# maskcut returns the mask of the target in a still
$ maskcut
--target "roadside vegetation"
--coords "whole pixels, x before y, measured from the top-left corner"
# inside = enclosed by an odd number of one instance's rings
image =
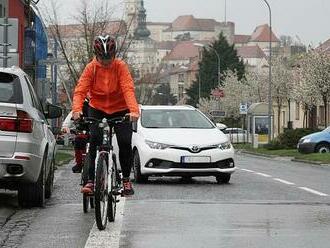
[[[55,162],[56,166],[62,166],[62,165],[67,163],[71,161],[74,157],[73,150],[58,150],[55,157]]]
[[[325,163],[329,163],[330,165],[330,153],[319,153],[303,154],[298,152],[297,149],[281,149],[271,150],[265,147],[253,148],[251,144],[235,144],[233,145],[236,150],[241,150],[254,153],[259,154],[270,156],[274,156],[291,157],[298,160],[302,160],[314,162]]]

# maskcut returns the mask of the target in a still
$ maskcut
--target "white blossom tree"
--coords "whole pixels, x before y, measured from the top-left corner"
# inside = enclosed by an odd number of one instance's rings
[[[328,120],[327,116],[328,110],[328,105],[330,94],[330,55],[320,50],[310,50],[300,61],[300,71],[302,88],[298,95],[305,94],[311,98],[315,97],[323,102],[324,107],[325,125],[328,126]],[[318,102],[314,102],[315,104]]]
[[[288,65],[287,61],[284,57],[278,56],[273,59],[272,66],[272,100],[275,102],[277,110],[277,123],[278,133],[280,133],[281,125],[280,126],[281,120],[281,113],[284,106],[290,98],[293,87],[293,78],[292,69]]]

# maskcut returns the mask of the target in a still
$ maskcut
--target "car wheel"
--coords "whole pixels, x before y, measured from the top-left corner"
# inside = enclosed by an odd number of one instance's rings
[[[54,176],[55,159],[53,158],[51,162],[49,173],[46,181],[45,192],[45,197],[46,199],[50,198],[53,190]]]
[[[36,183],[21,184],[18,191],[18,201],[20,206],[29,208],[30,207],[44,207],[45,201],[45,183],[46,179],[45,172],[46,156],[44,156],[43,161],[38,179]]]
[[[322,143],[318,145],[317,144],[316,151],[316,152],[321,153],[329,153],[330,151],[330,145],[326,143]]]
[[[222,173],[218,175],[217,174],[216,179],[217,183],[220,184],[229,183],[231,176],[231,174],[227,173]]]
[[[148,176],[145,176],[141,174],[141,167],[139,154],[137,150],[134,153],[133,158],[133,162],[134,178],[136,183],[146,183],[148,180]]]

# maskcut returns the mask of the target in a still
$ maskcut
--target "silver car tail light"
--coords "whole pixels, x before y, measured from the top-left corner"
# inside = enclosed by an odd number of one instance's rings
[[[24,111],[20,110],[17,110],[17,116],[16,118],[10,117],[0,117],[0,131],[17,132],[32,133],[33,127],[33,121],[29,114]]]

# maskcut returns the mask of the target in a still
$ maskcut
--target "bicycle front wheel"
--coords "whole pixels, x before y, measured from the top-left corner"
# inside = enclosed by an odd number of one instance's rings
[[[103,230],[105,229],[107,224],[108,202],[108,180],[107,159],[107,155],[105,154],[100,154],[99,158],[97,162],[97,166],[95,182],[95,191],[94,195],[95,205],[95,213],[96,223],[99,230]]]

